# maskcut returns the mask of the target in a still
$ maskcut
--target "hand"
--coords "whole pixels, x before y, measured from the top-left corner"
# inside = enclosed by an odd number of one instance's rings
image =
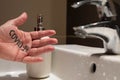
[[[0,58],[14,61],[18,61],[27,63],[34,62],[38,62],[43,60],[42,57],[40,57],[36,56],[46,52],[51,51],[55,50],[54,49],[54,47],[50,44],[55,44],[57,43],[57,39],[53,38],[41,39],[39,38],[47,36],[51,36],[57,33],[53,30],[36,31],[30,32],[25,32],[21,30],[18,29],[18,26],[22,25],[27,19],[27,15],[25,12],[18,17],[14,19],[7,21],[5,24],[1,25],[0,30]]]

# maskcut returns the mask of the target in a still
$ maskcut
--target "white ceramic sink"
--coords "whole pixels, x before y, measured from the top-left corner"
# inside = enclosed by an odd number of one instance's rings
[[[53,54],[53,65],[52,70],[53,74],[55,74],[60,78],[63,80],[120,80],[120,55],[107,55],[103,54],[104,50],[105,49],[100,48],[88,47],[76,45],[57,45],[56,48],[55,52]],[[92,55],[95,54],[97,55]]]
[[[56,48],[54,52],[53,51],[52,62],[52,70],[49,78],[42,80],[120,80],[120,60],[120,56],[118,55],[104,55],[104,49],[100,48],[87,47],[83,46],[75,45],[56,45],[55,48]],[[0,80],[40,80],[38,79],[34,79],[28,78],[27,74],[26,73],[26,64],[15,62],[8,61],[2,60],[0,60]],[[97,54],[97,55],[93,55],[93,54]],[[98,55],[99,53],[101,55]]]

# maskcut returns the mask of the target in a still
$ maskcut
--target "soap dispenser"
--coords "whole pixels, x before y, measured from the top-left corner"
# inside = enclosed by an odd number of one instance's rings
[[[47,52],[47,53],[40,54],[39,56],[43,58],[43,61],[41,62],[32,63],[28,63],[26,66],[27,70],[27,73],[30,78],[34,78],[43,79],[48,78],[51,71],[51,52]],[[43,19],[42,15],[39,15],[37,18],[37,27],[34,28],[35,32],[36,31],[44,30],[43,23]],[[44,37],[40,39],[48,38],[50,37]]]

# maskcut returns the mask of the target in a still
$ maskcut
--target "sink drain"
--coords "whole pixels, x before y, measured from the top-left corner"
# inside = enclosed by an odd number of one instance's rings
[[[91,73],[95,73],[96,72],[96,68],[97,68],[95,63],[92,63],[91,66],[90,71]]]

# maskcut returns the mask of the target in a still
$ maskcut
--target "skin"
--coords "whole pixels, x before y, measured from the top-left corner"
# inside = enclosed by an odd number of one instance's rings
[[[54,49],[55,48],[51,45],[54,44],[58,43],[57,39],[55,38],[51,38],[39,39],[46,36],[51,36],[56,34],[55,30],[50,30],[38,31],[26,32],[18,29],[18,27],[24,24],[27,19],[27,13],[23,12],[25,13],[23,13],[18,17],[14,19],[12,19],[8,21],[4,24],[0,26],[0,58],[3,59],[14,61],[22,62],[25,63],[38,62],[43,61],[43,58],[39,56],[40,57],[36,56],[42,54],[46,52],[53,51]]]

